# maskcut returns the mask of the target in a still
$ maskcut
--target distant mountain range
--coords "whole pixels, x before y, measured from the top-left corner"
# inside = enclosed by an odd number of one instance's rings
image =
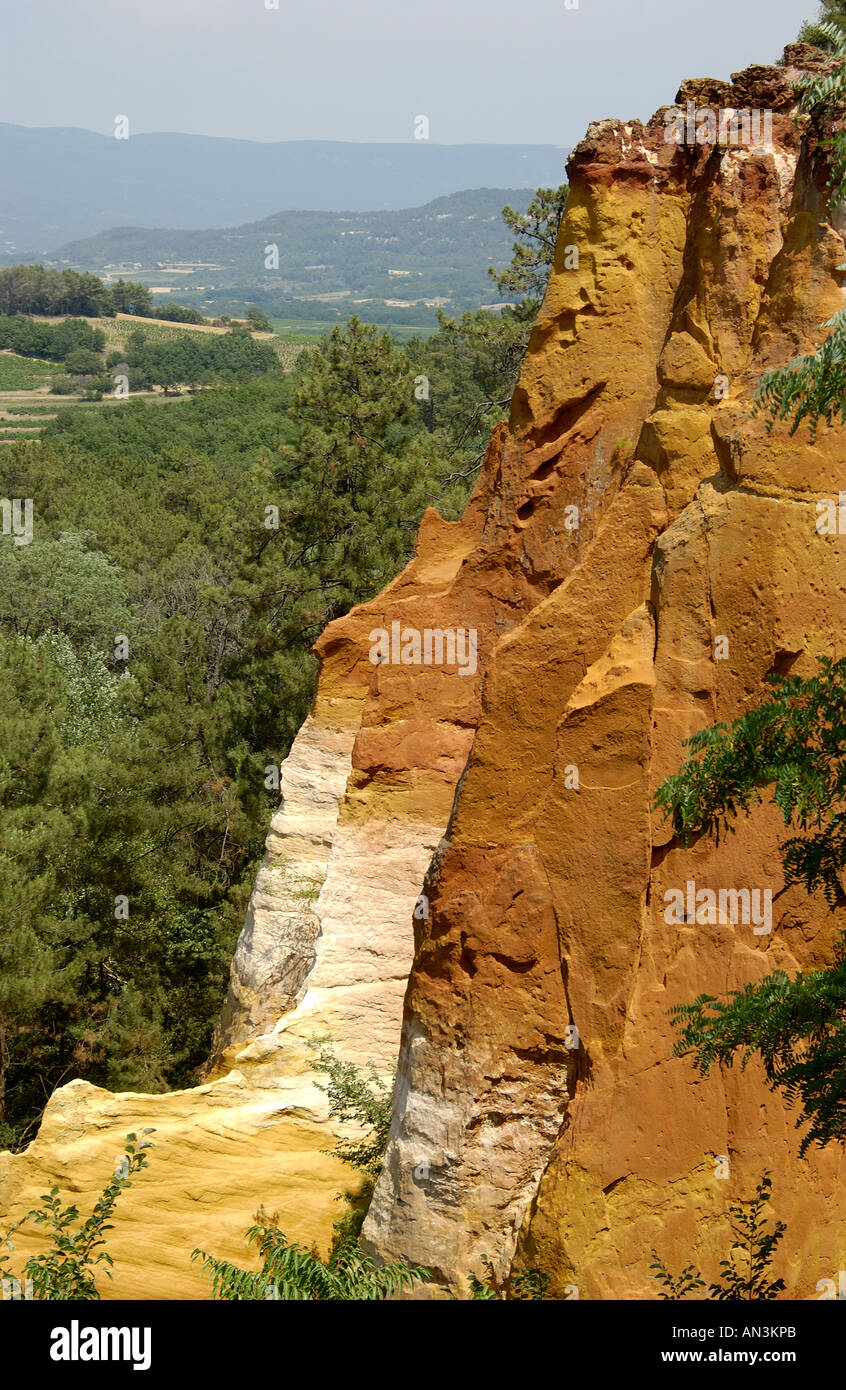
[[[500,216],[505,203],[525,210],[533,190],[521,188],[467,190],[406,210],[335,213],[287,211],[234,229],[194,231],[121,227],[61,247],[49,258],[52,265],[92,271],[110,280],[122,276],[140,279],[155,289],[172,288],[176,299],[209,305],[244,299],[269,305],[281,314],[281,300],[299,300],[299,314],[307,303],[344,314],[358,311],[359,305],[472,307],[499,297],[486,267],[508,263],[513,237]],[[267,268],[265,260],[275,261],[278,252],[278,268]]]
[[[219,228],[237,226],[292,210],[365,212],[415,207],[468,188],[533,188],[563,183],[566,148],[550,145],[443,145],[411,140],[406,144],[365,144],[330,141],[257,142],[171,133],[131,135],[126,141],[80,129],[32,128],[0,123],[0,263],[47,255],[68,242],[116,227]]]

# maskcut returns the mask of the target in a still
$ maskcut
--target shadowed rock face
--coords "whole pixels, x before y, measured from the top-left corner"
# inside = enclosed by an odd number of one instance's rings
[[[51,1098],[39,1136],[23,1155],[0,1155],[0,1225],[18,1216],[55,1180],[85,1206],[101,1188],[128,1129],[157,1126],[151,1167],[126,1196],[110,1245],[117,1262],[107,1297],[199,1297],[204,1288],[187,1258],[195,1244],[244,1263],[243,1233],[261,1203],[293,1238],[327,1244],[345,1170],[322,1152],[332,1140],[311,1063],[313,1038],[331,1035],[341,1056],[391,1073],[401,1049],[392,1140],[364,1233],[378,1253],[420,1261],[457,1289],[485,1253],[503,1275],[514,1258],[550,1271],[557,1297],[651,1297],[650,1247],[675,1266],[696,1258],[710,1275],[725,1250],[726,1206],[772,1168],[776,1214],[789,1223],[787,1286],[802,1297],[840,1266],[841,1219],[833,1202],[841,1156],[834,1149],[799,1163],[793,1121],[755,1067],[702,1081],[672,1050],[667,1009],[704,991],[719,994],[775,969],[813,968],[828,960],[841,924],[822,902],[779,889],[779,818],[763,807],[724,845],[701,840],[684,851],[650,812],[655,785],[681,762],[685,737],[758,701],[769,670],[811,673],[816,653],[837,650],[846,614],[846,538],[816,534],[816,501],[841,489],[846,430],[767,434],[750,409],[760,371],[818,343],[817,325],[840,306],[844,242],[825,217],[824,171],[807,118],[794,119],[792,84],[809,51],[793,45],[785,68],[751,68],[729,83],[685,83],[678,102],[772,109],[772,142],[761,148],[669,143],[664,110],[647,125],[597,122],[570,158],[570,199],[550,282],[506,426],[496,430],[465,518],[452,525],[427,512],[414,559],[382,594],[327,629],[316,648],[322,665],[315,705],[283,768],[282,793],[239,947],[205,1085],[166,1096],[115,1095],[75,1081]],[[773,888],[773,929],[665,921],[664,894],[692,881],[700,888]],[[470,629],[479,635],[475,665],[371,662],[371,632],[398,623],[403,631]],[[718,1155],[730,1158],[728,1179],[714,1177]]]

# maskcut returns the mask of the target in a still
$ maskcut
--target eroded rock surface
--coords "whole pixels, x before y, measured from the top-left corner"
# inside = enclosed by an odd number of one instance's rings
[[[840,306],[844,240],[827,219],[818,136],[795,112],[791,83],[809,51],[793,45],[784,68],[751,68],[729,83],[685,83],[677,100],[772,108],[772,142],[756,149],[668,143],[663,109],[647,124],[599,121],[570,157],[570,196],[552,274],[507,425],[497,429],[463,521],[425,515],[414,560],[380,596],[331,626],[317,644],[322,666],[314,709],[291,751],[204,1086],[167,1096],[112,1095],[76,1081],[53,1095],[37,1138],[23,1155],[0,1155],[0,1222],[15,1218],[54,1181],[85,1203],[99,1190],[128,1129],[157,1126],[151,1168],[128,1193],[113,1236],[115,1297],[203,1297],[187,1255],[196,1244],[243,1263],[243,1233],[262,1204],[292,1237],[326,1245],[349,1174],[323,1151],[332,1140],[312,1063],[314,1038],[331,1036],[340,1055],[390,1074],[401,1051],[392,1140],[364,1233],[379,1254],[422,1262],[458,1290],[485,1253],[503,1276],[514,1258],[550,1271],[557,1297],[651,1297],[650,1248],[675,1267],[695,1258],[710,1274],[725,1250],[726,1206],[772,1168],[776,1214],[788,1222],[788,1286],[802,1297],[840,1266],[844,1223],[834,1199],[841,1160],[834,1148],[800,1162],[793,1120],[752,1067],[702,1080],[672,1050],[667,1009],[702,992],[721,993],[774,969],[810,968],[828,960],[841,924],[821,901],[779,889],[779,819],[764,807],[726,844],[679,847],[651,810],[654,786],[680,763],[689,733],[759,701],[768,671],[813,672],[817,652],[837,650],[846,614],[846,539],[816,533],[816,502],[841,488],[846,431],[769,435],[750,407],[761,371],[819,343],[818,325]],[[664,894],[694,879],[698,887],[773,887],[773,930],[665,922]],[[477,669],[370,662],[371,631],[403,628],[477,631]],[[729,1156],[730,1177],[716,1178],[715,1157]]]
[[[479,725],[447,832],[428,874],[431,918],[420,925],[406,1005],[393,1132],[364,1235],[375,1250],[425,1263],[457,1289],[486,1254],[504,1278],[513,1260],[551,1272],[557,1297],[655,1297],[648,1261],[652,1247],[676,1270],[693,1258],[714,1278],[727,1246],[726,1204],[749,1195],[764,1168],[772,1171],[793,1296],[808,1297],[839,1263],[846,1212],[835,1196],[842,1160],[836,1146],[799,1161],[794,1118],[766,1088],[758,1065],[702,1080],[684,1059],[674,1059],[667,1010],[704,992],[722,994],[779,967],[793,973],[829,961],[842,916],[780,881],[779,815],[763,807],[724,844],[701,840],[684,851],[650,809],[656,784],[683,760],[682,740],[701,727],[736,716],[761,698],[769,672],[813,673],[817,653],[839,651],[846,610],[845,540],[816,533],[817,501],[836,496],[843,473],[844,430],[769,434],[750,408],[760,372],[821,341],[817,326],[841,305],[842,238],[827,220],[814,134],[789,114],[791,69],[751,69],[723,91],[686,83],[678,99],[773,107],[772,142],[756,149],[668,145],[664,111],[646,125],[599,122],[570,158],[570,195],[553,273],[514,402],[495,503],[503,554],[516,541],[528,586],[549,591],[495,649],[488,664]],[[693,880],[697,888],[773,889],[772,931],[756,934],[754,924],[668,924],[664,896]],[[578,542],[561,544],[561,506],[580,507]],[[567,269],[567,248],[579,248],[578,269]]]

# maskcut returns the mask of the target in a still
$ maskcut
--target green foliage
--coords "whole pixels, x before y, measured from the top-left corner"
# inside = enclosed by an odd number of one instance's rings
[[[188,457],[232,462],[242,468],[253,466],[263,450],[273,453],[284,443],[294,443],[298,433],[290,415],[292,380],[275,374],[235,386],[222,386],[177,402],[157,402],[131,398],[123,404],[98,410],[69,407],[45,425],[45,441],[72,457],[85,457],[84,469],[89,470],[94,460],[101,460],[104,473],[109,459],[131,456],[137,471],[140,466],[148,492],[152,489],[151,466],[159,459],[162,482]],[[127,468],[120,484],[135,489]]]
[[[133,624],[129,609],[126,579],[120,568],[92,545],[95,539],[92,533],[63,532],[57,538],[17,547],[8,541],[0,542],[0,630],[8,635],[37,636],[47,632],[65,633],[77,644],[85,645],[94,642],[112,645],[114,636]]]
[[[274,373],[174,405],[137,401],[63,412],[46,426],[44,443],[9,445],[0,455],[0,495],[34,499],[34,540],[27,546],[0,543],[0,738],[0,901],[9,920],[8,996],[0,1002],[1,1142],[23,1143],[53,1085],[73,1074],[116,1089],[155,1090],[190,1084],[206,1056],[234,945],[277,794],[265,779],[269,765],[277,768],[308,709],[316,666],[309,646],[329,620],[375,592],[408,559],[424,507],[441,499],[446,460],[419,417],[410,360],[387,339],[351,323],[289,377]],[[118,636],[128,637],[129,659],[117,657]]]
[[[338,1059],[331,1044],[325,1040],[315,1044],[315,1068],[328,1076],[328,1084],[321,1087],[327,1094],[330,1117],[343,1123],[355,1123],[361,1131],[356,1139],[339,1139],[331,1150],[324,1150],[354,1167],[366,1180],[359,1192],[340,1192],[336,1199],[346,1203],[344,1213],[334,1224],[333,1248],[348,1241],[358,1239],[383,1162],[388,1140],[392,1113],[392,1088],[382,1080],[371,1062],[366,1076],[353,1064]]]
[[[320,1088],[326,1091],[331,1119],[358,1124],[364,1132],[360,1138],[352,1140],[339,1140],[330,1152],[362,1173],[374,1179],[379,1175],[386,1150],[392,1115],[392,1089],[380,1077],[371,1062],[367,1077],[353,1064],[338,1059],[330,1043],[324,1041],[316,1044],[317,1057],[314,1066],[328,1077],[328,1085]]]
[[[7,1269],[11,1254],[0,1254],[0,1275],[5,1279],[14,1278],[22,1285],[31,1279],[33,1299],[55,1301],[100,1300],[95,1275],[99,1267],[111,1278],[112,1258],[105,1249],[105,1232],[112,1229],[111,1220],[120,1194],[131,1185],[132,1176],[148,1166],[146,1151],[153,1146],[151,1140],[129,1133],[126,1138],[125,1153],[96,1203],[90,1216],[80,1223],[77,1205],[62,1206],[58,1186],[42,1196],[42,1207],[31,1210],[0,1238],[0,1249],[5,1246],[10,1253],[15,1250],[11,1237],[29,1221],[47,1228],[51,1237],[48,1251],[28,1257],[19,1276],[15,1276]],[[141,1131],[142,1136],[155,1132],[148,1128]]]
[[[841,878],[846,858],[846,659],[819,658],[819,674],[811,678],[785,677],[775,680],[773,697],[728,726],[704,730],[688,741],[693,756],[658,788],[654,803],[672,818],[674,830],[687,844],[694,834],[734,830],[733,821],[763,799],[762,790],[769,787],[785,823],[798,831],[780,846],[785,884],[803,884],[808,891],[822,890],[831,908],[844,902]],[[781,1090],[787,1101],[801,1106],[797,1125],[810,1124],[799,1150],[846,1138],[846,939],[841,940],[831,967],[791,979],[779,971],[720,1000],[705,995],[670,1012],[679,1034],[673,1054],[694,1053],[694,1065],[705,1075],[713,1064],[730,1065],[738,1052],[744,1067],[752,1054],[760,1054],[771,1088]]]
[[[75,349],[65,360],[66,371],[72,375],[103,375],[103,364],[98,355],[85,349]]]
[[[469,1275],[469,1281],[471,1293],[470,1301],[502,1301],[503,1295],[496,1286],[494,1269],[492,1263],[486,1255],[482,1255],[481,1260],[483,1268],[483,1277],[481,1278],[471,1271]]]
[[[163,305],[151,306],[147,312],[147,316],[165,321],[198,325],[208,325],[209,321],[199,310],[186,306],[174,303],[168,303]]]
[[[830,332],[817,353],[797,357],[783,367],[771,370],[763,375],[756,391],[755,409],[766,414],[770,429],[777,421],[790,420],[792,435],[804,420],[808,421],[812,440],[821,419],[829,426],[836,417],[846,422],[846,311],[841,310],[819,327]],[[846,198],[846,49],[846,15],[842,5],[825,4],[821,22],[813,27],[814,38],[803,32],[806,41],[822,43],[835,60],[827,72],[804,74],[796,85],[802,90],[798,109],[810,112],[817,123],[832,130],[820,143],[831,152],[829,174],[829,210],[833,215]]]
[[[673,1055],[681,1056],[693,1051],[695,1067],[705,1076],[713,1065],[730,1066],[738,1053],[744,1068],[752,1055],[760,1055],[770,1086],[781,1090],[787,1102],[801,1106],[796,1128],[807,1122],[810,1126],[799,1147],[803,1156],[811,1144],[821,1147],[832,1140],[842,1142],[846,1136],[846,1084],[843,1065],[846,1054],[846,936],[839,941],[833,966],[806,975],[799,973],[792,979],[780,970],[722,1000],[703,994],[690,1004],[677,1006],[671,1012],[672,1023],[680,1031]]]
[[[720,1262],[721,1278],[708,1286],[708,1298],[717,1301],[772,1301],[787,1288],[782,1277],[771,1281],[769,1274],[776,1250],[787,1229],[785,1223],[776,1220],[772,1229],[768,1229],[767,1205],[772,1197],[770,1175],[766,1172],[757,1186],[754,1199],[748,1204],[740,1202],[730,1207],[731,1229],[734,1239],[729,1250],[728,1258]],[[671,1275],[654,1250],[651,1266],[663,1287],[659,1295],[662,1300],[680,1300],[706,1286],[700,1273],[690,1264],[677,1276]]]
[[[300,430],[296,447],[280,449],[285,494],[280,511],[280,532],[296,541],[283,555],[276,583],[286,597],[298,631],[314,640],[327,621],[377,592],[395,573],[410,552],[424,507],[440,496],[449,465],[422,428],[414,396],[414,374],[407,357],[388,337],[352,318],[344,329],[335,329],[310,358],[296,381],[291,414]]]
[[[117,1089],[162,1089],[202,1061],[222,990],[242,899],[229,899],[229,866],[218,850],[228,824],[235,844],[245,834],[229,791],[210,785],[192,746],[192,728],[169,726],[154,707],[143,724],[136,718],[144,699],[143,683],[109,668],[96,648],[74,648],[64,633],[46,632],[36,639],[16,637],[0,640],[0,779],[4,805],[0,833],[0,892],[5,918],[0,954],[0,1114],[6,1143],[23,1134],[55,1082],[71,1071]],[[219,824],[217,850],[212,837]]]
[[[537,1269],[527,1269],[512,1274],[511,1279],[512,1297],[519,1301],[545,1301],[551,1276]]]
[[[113,312],[109,291],[98,277],[89,273],[80,274],[70,270],[56,271],[37,265],[17,265],[0,270],[0,314],[6,315],[19,313],[40,314],[51,316],[68,315],[96,316]]]
[[[164,317],[178,322],[197,323],[208,322],[197,310],[174,304],[158,307],[154,306],[151,291],[143,283],[121,279],[108,286],[97,276],[88,272],[80,273],[70,270],[59,271],[39,265],[17,265],[0,270],[0,315],[19,315],[30,314],[57,317],[68,315],[91,317],[113,316],[118,313],[151,317]]]
[[[420,404],[421,416],[432,433],[444,439],[440,447],[450,461],[450,480],[468,478],[478,469],[496,423],[506,420],[538,306],[532,300],[523,305],[497,312],[479,310],[454,319],[439,312],[439,332],[425,341],[412,340],[406,350],[417,371],[429,380],[429,400]]]
[[[245,317],[249,325],[257,331],[272,332],[273,326],[270,320],[264,312],[256,305],[251,305],[247,310]]]
[[[343,1192],[336,1194],[336,1199],[345,1203],[341,1216],[333,1223],[333,1236],[332,1247],[333,1251],[339,1244],[351,1241],[355,1242],[359,1240],[373,1194],[375,1182],[372,1178],[364,1182],[361,1192],[356,1194]]]
[[[511,1301],[546,1301],[551,1275],[534,1268],[512,1272],[507,1293],[498,1287],[493,1266],[487,1255],[481,1255],[483,1274],[481,1278],[471,1271],[469,1275],[470,1293],[470,1301],[501,1301],[507,1298]]]
[[[62,396],[78,395],[78,389],[77,384],[69,375],[62,375],[52,382],[50,389],[51,394]]]
[[[811,113],[818,122],[839,123],[842,119],[846,105],[846,28],[828,19],[817,26],[817,31],[828,47],[833,60],[826,70],[816,73],[805,73],[798,79],[797,86],[801,93],[799,109]],[[836,123],[833,132],[823,140],[823,147],[832,151],[832,161],[829,173],[829,210],[834,211],[846,198],[846,134]]]
[[[279,365],[276,353],[271,345],[254,341],[249,332],[243,329],[234,329],[225,334],[181,334],[167,341],[149,342],[140,327],[130,338],[127,353],[117,355],[127,362],[130,390],[145,390],[157,385],[169,389],[185,384],[209,384],[217,381],[240,380],[277,370]],[[110,356],[109,365],[117,365]]]
[[[833,24],[842,29],[846,28],[846,3],[842,0],[822,0],[816,21],[803,23],[798,36],[800,42],[809,43],[827,52],[837,52],[837,41],[831,34],[828,26]]]
[[[773,369],[762,376],[755,393],[755,410],[767,413],[770,430],[777,421],[786,420],[791,422],[790,434],[795,434],[804,419],[809,422],[811,442],[815,437],[820,419],[830,426],[839,416],[840,423],[846,422],[846,310],[840,310],[820,327],[831,331],[817,353],[799,356],[783,367]]]
[[[140,282],[120,279],[112,285],[109,294],[112,311],[116,313],[125,313],[131,315],[150,315],[154,313],[151,291]]]
[[[658,788],[654,804],[672,818],[674,831],[688,844],[694,833],[715,834],[733,829],[732,820],[763,800],[762,789],[772,787],[772,801],[779,807],[785,824],[798,830],[781,847],[786,885],[802,882],[809,892],[821,888],[831,906],[844,901],[840,878],[846,859],[846,658],[836,661],[824,656],[819,658],[819,674],[811,678],[781,677],[773,680],[773,696],[726,727],[725,723],[699,732],[686,742],[692,756]]]
[[[379,1301],[430,1279],[430,1272],[423,1267],[400,1263],[378,1265],[352,1240],[337,1244],[325,1263],[312,1251],[288,1240],[275,1224],[254,1224],[247,1233],[247,1239],[258,1247],[263,1266],[259,1272],[248,1271],[196,1249],[192,1252],[191,1261],[200,1260],[211,1282],[213,1298],[232,1301],[272,1299],[302,1301]]]
[[[653,1260],[649,1267],[655,1271],[655,1277],[663,1286],[658,1298],[667,1301],[684,1299],[706,1285],[698,1270],[692,1265],[686,1266],[679,1275],[673,1276],[660,1259],[655,1250],[652,1250]]]
[[[516,236],[511,261],[504,271],[498,272],[492,267],[488,271],[501,293],[513,293],[539,302],[543,297],[554,257],[559,228],[566,206],[568,188],[567,184],[554,188],[540,188],[534,195],[525,213],[518,212],[509,205],[504,208],[502,215],[507,225]]]
[[[106,340],[102,330],[92,327],[82,319],[67,318],[55,324],[31,319],[21,313],[10,317],[0,317],[0,348],[8,348],[21,356],[41,358],[56,361],[65,361],[81,351],[91,354],[98,354],[103,350]]]

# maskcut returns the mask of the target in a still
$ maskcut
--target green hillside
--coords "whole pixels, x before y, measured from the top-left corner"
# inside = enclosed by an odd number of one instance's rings
[[[506,203],[524,210],[531,191],[508,188],[469,190],[398,212],[285,212],[233,229],[192,231],[122,227],[63,246],[49,263],[92,271],[109,280],[129,275],[209,313],[236,311],[246,303],[257,303],[269,314],[283,319],[333,321],[357,313],[360,318],[421,324],[433,321],[438,306],[452,311],[475,308],[498,298],[486,267],[508,261],[512,238],[500,215]],[[266,268],[276,260],[272,247],[278,249],[278,268]]]

